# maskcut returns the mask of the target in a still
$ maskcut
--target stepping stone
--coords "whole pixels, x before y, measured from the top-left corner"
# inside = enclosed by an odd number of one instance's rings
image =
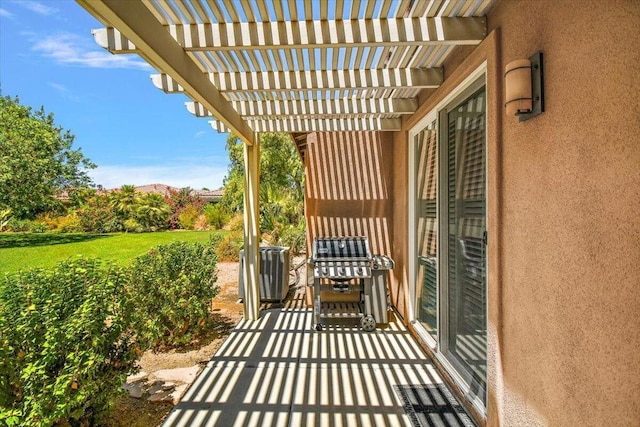
[[[149,374],[148,373],[144,371],[140,371],[139,373],[132,375],[128,376],[127,379],[127,383],[133,383],[147,378]]]
[[[170,392],[169,396],[171,396],[173,404],[176,405],[180,402],[180,400],[189,386],[189,384],[182,384],[178,386],[176,386],[174,390]]]
[[[185,383],[189,384],[193,382],[197,375],[200,370],[200,366],[196,365],[191,367],[160,370],[153,373],[154,377],[158,380],[166,382]]]

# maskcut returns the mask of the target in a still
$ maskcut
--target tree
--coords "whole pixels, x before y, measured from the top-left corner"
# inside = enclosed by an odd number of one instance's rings
[[[109,194],[109,203],[112,208],[118,217],[123,221],[132,218],[134,210],[135,210],[139,200],[139,196],[134,185],[124,185],[118,190],[114,191]]]
[[[149,193],[141,196],[136,210],[136,219],[146,230],[163,229],[167,228],[171,214],[171,210],[169,206],[162,195],[154,193]]]
[[[261,133],[260,138],[260,228],[264,238],[271,244],[289,245],[295,253],[304,248],[304,219],[303,208],[304,168],[290,135],[285,133]],[[221,203],[230,213],[242,212],[243,207],[244,175],[243,145],[236,136],[232,135],[226,140],[230,161],[228,174],[224,182],[224,193]]]
[[[55,195],[72,188],[89,187],[92,183],[86,171],[96,167],[89,159],[85,158],[80,149],[72,149],[74,137],[68,130],[64,130],[55,124],[53,114],[47,114],[43,108],[34,112],[31,107],[21,106],[18,98],[0,97],[0,208],[11,208],[17,218],[30,218],[39,213],[59,206],[59,202],[55,199]]]
[[[298,202],[302,205],[303,197],[304,168],[289,133],[260,133],[260,184],[262,189],[273,188],[269,191],[285,191]],[[222,200],[223,205],[232,212],[242,212],[243,206],[244,171],[243,148],[242,142],[233,134],[227,139],[227,148],[230,162],[227,176],[224,181],[224,194]],[[265,201],[266,192],[261,191],[260,204]]]

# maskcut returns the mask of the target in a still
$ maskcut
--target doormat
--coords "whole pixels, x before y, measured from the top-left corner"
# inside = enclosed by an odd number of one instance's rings
[[[414,427],[425,427],[429,426],[446,427],[475,427],[476,425],[466,413],[462,406],[458,403],[447,387],[443,384],[421,384],[417,385],[394,385],[394,389],[403,402],[403,407],[405,412],[409,417]]]

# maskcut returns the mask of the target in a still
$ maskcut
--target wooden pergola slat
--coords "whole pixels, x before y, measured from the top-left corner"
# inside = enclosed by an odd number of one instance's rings
[[[211,85],[209,78],[205,75],[182,47],[169,35],[151,12],[143,3],[135,1],[125,2],[114,0],[104,0],[97,2],[86,0],[76,0],[79,4],[95,16],[99,16],[103,20],[110,23],[118,28],[118,32],[134,43],[138,53],[157,69],[162,70],[171,75],[184,89],[191,98],[200,102],[219,119],[246,143],[253,144],[254,140],[254,132],[233,108],[217,89]]]
[[[253,101],[230,101],[235,110],[243,116],[293,116],[316,115],[364,115],[395,114],[402,115],[414,113],[417,109],[417,98],[411,98],[344,98],[341,99],[307,100]],[[202,104],[191,101],[185,103],[188,111],[198,117],[210,117],[214,116]]]
[[[208,73],[208,77],[213,83],[217,89],[223,92],[230,91],[267,91],[278,90],[297,91],[338,89],[346,87],[353,89],[372,88],[398,88],[402,87],[419,88],[435,88],[442,84],[443,78],[443,70],[439,68],[405,69],[374,69],[350,70],[304,71],[274,72],[216,73]],[[151,79],[156,87],[168,93],[184,91],[173,80],[170,76],[154,74]]]
[[[481,17],[450,18],[446,17],[415,17],[399,19],[358,19],[321,21],[217,23],[178,25],[167,25],[167,30],[185,50],[292,49],[302,47],[363,47],[370,46],[479,44],[486,35],[486,19]],[[135,53],[135,45],[124,41],[118,45],[109,43],[113,37],[102,36],[101,32],[119,32],[115,29],[96,29],[96,42],[113,53]]]
[[[275,118],[255,119],[247,118],[247,121],[256,132],[286,132],[290,133],[305,132],[315,132],[334,131],[339,128],[342,131],[364,131],[374,129],[382,131],[399,131],[402,127],[401,119],[397,118],[380,118],[376,117],[366,118],[340,118],[312,119],[287,117],[285,118]],[[209,122],[213,128],[222,133],[226,133],[230,131],[224,124],[216,120],[213,120]]]

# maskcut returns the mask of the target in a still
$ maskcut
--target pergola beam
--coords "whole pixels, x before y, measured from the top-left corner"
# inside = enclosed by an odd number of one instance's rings
[[[398,69],[328,70],[273,72],[244,72],[222,73],[208,73],[209,78],[218,90],[225,92],[250,91],[270,91],[279,90],[294,91],[348,89],[391,88],[436,88],[443,83],[443,68],[424,68]],[[152,80],[155,86],[168,93],[182,90],[168,75],[154,74]]]
[[[254,144],[254,132],[215,87],[211,83],[208,77],[204,75],[188,54],[164,28],[151,12],[142,2],[134,1],[102,0],[103,1],[76,0],[80,5],[93,15],[117,28],[119,33],[126,38],[125,44],[132,42],[135,46],[135,51],[157,69],[171,75],[191,98],[201,103],[238,136],[248,144]],[[124,39],[116,37],[115,30],[112,37],[106,37],[109,43],[118,39],[121,44]],[[100,43],[102,30],[98,30],[93,33],[96,40]]]
[[[482,17],[411,17],[398,18],[331,20],[319,20],[271,22],[214,23],[165,26],[168,32],[184,49],[193,51],[214,49],[221,50],[292,49],[326,47],[405,46],[467,44],[479,44],[486,35],[486,19]],[[104,47],[113,52],[129,52],[136,49],[136,41],[129,38],[132,43],[125,43],[118,46],[111,42],[117,40],[117,36],[102,36],[98,37],[105,42]]]
[[[319,115],[337,115],[388,114],[413,114],[417,109],[418,103],[416,98],[344,98],[340,99],[304,100],[243,101],[230,101],[233,108],[243,116],[296,116]],[[185,103],[188,111],[197,117],[214,117],[201,103],[191,101]]]
[[[305,132],[359,131],[373,130],[384,131],[400,131],[402,127],[401,119],[397,118],[381,118],[377,117],[361,118],[317,118],[313,119],[288,117],[266,118],[265,119],[248,117],[247,122],[258,132],[286,132],[290,133]],[[212,128],[221,133],[226,133],[230,130],[223,125],[225,124],[213,119],[210,123]]]

